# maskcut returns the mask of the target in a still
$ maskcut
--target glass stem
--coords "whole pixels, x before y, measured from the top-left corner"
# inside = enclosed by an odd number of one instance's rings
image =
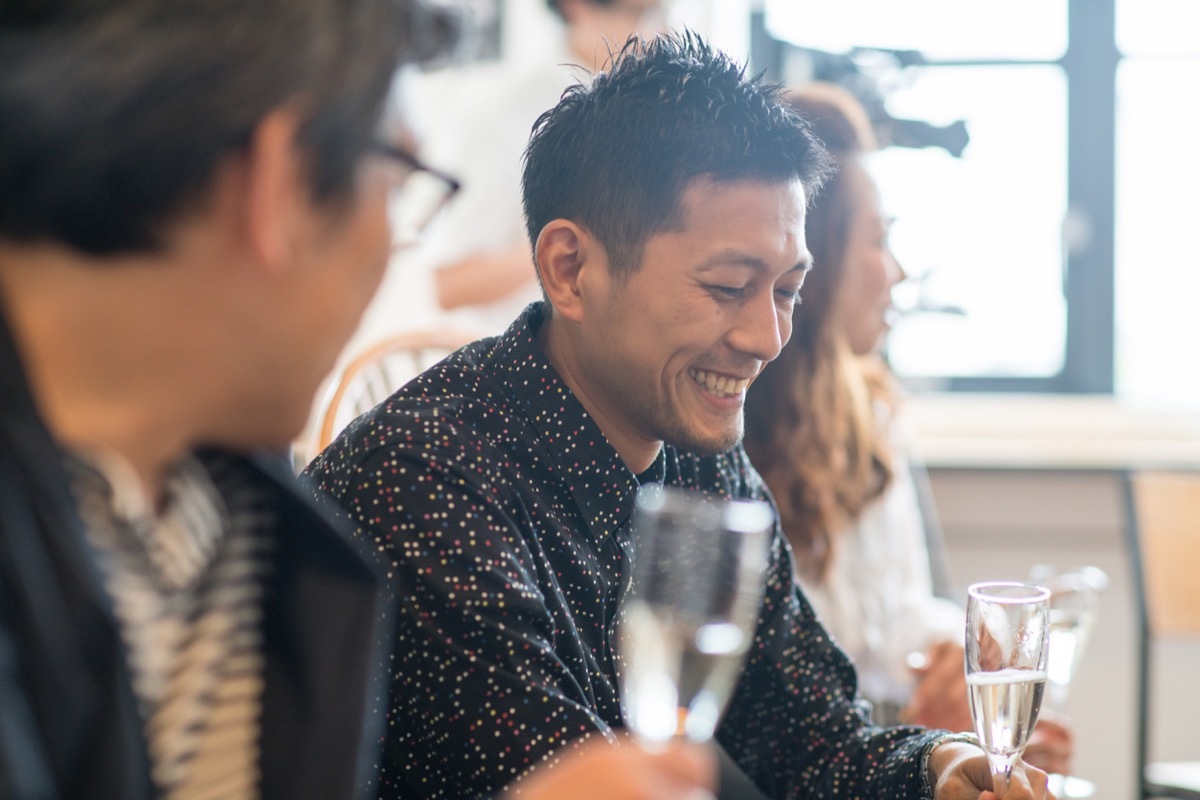
[[[1008,755],[988,753],[988,758],[991,769],[992,779],[992,790],[998,798],[1003,797],[1007,791],[1009,778],[1014,761],[1013,757]]]

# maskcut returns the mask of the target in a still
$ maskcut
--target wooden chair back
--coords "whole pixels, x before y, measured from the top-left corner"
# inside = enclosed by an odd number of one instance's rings
[[[355,354],[327,381],[316,406],[312,428],[307,444],[299,448],[304,451],[294,453],[294,460],[300,468],[329,445],[348,424],[389,397],[406,383],[472,339],[471,335],[453,328],[405,332],[389,336],[365,347]]]

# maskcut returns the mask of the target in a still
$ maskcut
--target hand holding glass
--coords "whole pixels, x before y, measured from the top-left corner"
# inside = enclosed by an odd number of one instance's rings
[[[1036,723],[1047,677],[1046,664],[1049,628],[1048,605],[1050,593],[1044,587],[1012,582],[974,583],[968,590],[967,619],[965,650],[966,674],[971,711],[976,733],[991,765],[994,791],[1000,796],[1005,792],[1012,767],[1021,754]]]
[[[627,725],[647,744],[662,743],[676,736],[703,742],[712,736],[740,674],[742,661],[752,639],[761,599],[774,513],[766,502],[715,499],[701,493],[651,484],[640,489],[634,515],[635,554],[632,592],[621,613],[619,649],[623,709]]]

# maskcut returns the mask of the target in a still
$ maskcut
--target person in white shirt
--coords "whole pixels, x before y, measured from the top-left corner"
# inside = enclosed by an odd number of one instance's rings
[[[521,157],[536,119],[555,104],[566,87],[604,67],[611,49],[618,50],[630,34],[660,31],[666,22],[664,0],[546,0],[563,23],[563,39],[551,44],[546,57],[535,64],[512,67],[467,89],[472,99],[456,127],[439,145],[440,152],[454,149],[442,163],[463,180],[463,191],[437,230],[424,257],[433,265],[433,290],[438,304],[455,326],[485,334],[502,332],[528,303],[541,298],[520,202]]]
[[[887,244],[889,221],[882,212],[878,190],[861,158],[876,146],[868,115],[853,95],[837,86],[815,83],[789,93],[790,105],[808,120],[838,162],[839,171],[814,200],[805,225],[815,267],[805,281],[790,343],[748,390],[745,448],[776,498],[784,530],[794,551],[796,579],[828,630],[855,661],[862,695],[872,702],[881,723],[905,722],[962,731],[972,729],[963,666],[964,611],[956,603],[935,595],[925,517],[903,423],[900,390],[878,350],[892,318],[891,289],[906,276]],[[1053,720],[1042,720],[1024,757],[1050,772],[1068,773],[1072,744],[1071,731]]]

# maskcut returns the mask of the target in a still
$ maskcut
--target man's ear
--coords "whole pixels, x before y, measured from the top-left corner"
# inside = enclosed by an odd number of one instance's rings
[[[598,244],[588,231],[572,221],[564,219],[555,219],[545,225],[539,235],[534,252],[535,260],[544,291],[556,312],[565,318],[577,322],[581,321],[583,314],[582,292],[584,279],[594,270],[600,268],[596,262],[599,256]]]
[[[265,116],[253,130],[244,160],[242,221],[249,246],[262,264],[275,270],[292,260],[297,243],[297,231],[306,224],[306,212],[311,202],[305,162],[297,146],[297,137],[300,121],[294,110],[278,109]]]

